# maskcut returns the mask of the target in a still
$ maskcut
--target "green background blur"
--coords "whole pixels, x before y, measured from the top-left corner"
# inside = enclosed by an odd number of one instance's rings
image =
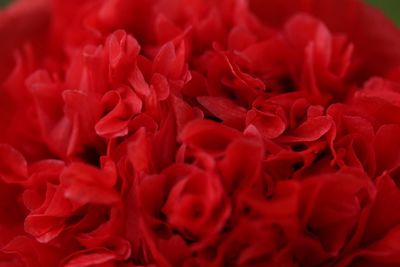
[[[382,9],[386,14],[390,17],[400,26],[400,0],[364,0],[367,2]],[[0,6],[3,6],[7,4],[11,0],[0,0]],[[281,1],[279,0],[274,0],[277,1]],[[323,1],[325,0],[321,0],[319,1]],[[67,1],[69,0],[64,0]]]
[[[366,0],[366,2],[381,8],[387,15],[387,16],[391,17],[400,27],[400,0]]]

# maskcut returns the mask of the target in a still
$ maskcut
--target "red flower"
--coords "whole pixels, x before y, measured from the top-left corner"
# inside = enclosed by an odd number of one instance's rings
[[[2,63],[0,70],[0,266],[36,267],[59,266],[158,266],[162,267],[241,266],[400,266],[400,216],[396,205],[400,200],[399,182],[400,168],[400,31],[379,12],[357,0],[300,1],[296,0],[108,0],[104,1],[20,0],[5,8],[0,15],[0,56]]]

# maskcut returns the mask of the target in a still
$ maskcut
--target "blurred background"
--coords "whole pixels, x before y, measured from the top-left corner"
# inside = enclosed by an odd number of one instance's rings
[[[387,16],[391,17],[397,24],[399,27],[400,25],[400,0],[366,0],[367,3],[371,3],[370,4],[380,8],[385,12]]]
[[[379,8],[385,12],[387,16],[389,16],[399,27],[400,25],[400,0],[364,0],[368,3]],[[11,0],[0,0],[0,7],[7,5],[10,1]],[[276,0],[274,1],[278,1],[280,0]],[[64,0],[67,1],[69,0]]]

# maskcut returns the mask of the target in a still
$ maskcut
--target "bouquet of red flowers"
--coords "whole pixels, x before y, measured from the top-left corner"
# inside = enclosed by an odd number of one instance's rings
[[[394,267],[400,265],[400,31],[378,11],[357,0],[18,0],[0,14],[0,267],[109,267],[113,266],[128,267],[268,267]]]

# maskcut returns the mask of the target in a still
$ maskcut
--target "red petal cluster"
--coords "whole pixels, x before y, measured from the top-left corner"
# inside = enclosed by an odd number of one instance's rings
[[[224,266],[255,267],[259,266],[304,267],[392,267],[400,265],[400,31],[380,13],[356,0],[87,0],[19,0],[0,13],[0,209],[0,266],[33,267],[112,267],[215,267]]]

